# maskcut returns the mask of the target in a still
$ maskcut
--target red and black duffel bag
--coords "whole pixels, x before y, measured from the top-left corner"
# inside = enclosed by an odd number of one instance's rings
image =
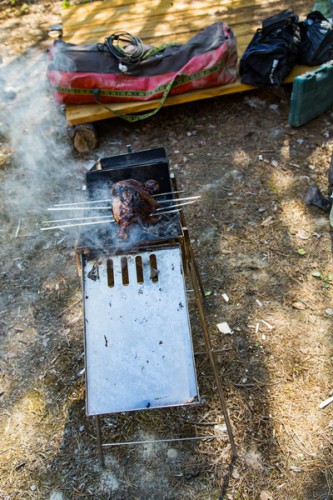
[[[116,102],[145,101],[153,99],[160,99],[159,110],[168,95],[180,94],[193,90],[233,83],[237,77],[237,51],[236,40],[230,28],[222,22],[216,22],[197,34],[185,44],[171,44],[162,48],[149,50],[143,53],[134,61],[130,51],[128,57],[122,58],[112,43],[118,37],[114,34],[102,44],[84,45],[73,45],[60,40],[55,41],[50,51],[47,72],[48,80],[54,97],[57,102],[67,104],[109,103]],[[135,49],[135,42],[141,41],[133,36]]]

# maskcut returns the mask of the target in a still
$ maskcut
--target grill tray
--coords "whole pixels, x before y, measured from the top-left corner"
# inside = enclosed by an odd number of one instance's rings
[[[86,175],[87,192],[89,201],[110,198],[110,190],[113,183],[132,178],[142,182],[152,179],[158,181],[161,193],[172,193],[172,186],[169,168],[169,162],[164,148],[158,148],[132,153],[128,153],[98,160],[92,168]],[[113,251],[124,251],[149,244],[159,243],[182,236],[182,229],[178,213],[172,213],[161,217],[160,222],[144,227],[137,225],[131,225],[128,240],[122,241],[118,236],[118,224],[110,223],[101,224],[92,228],[81,230],[77,247],[78,251],[91,250],[103,253]],[[174,199],[173,195],[167,195],[160,199],[169,199],[172,206]],[[102,215],[108,215],[111,210],[98,212]],[[85,215],[96,215],[87,211]],[[169,205],[165,204],[165,209]]]

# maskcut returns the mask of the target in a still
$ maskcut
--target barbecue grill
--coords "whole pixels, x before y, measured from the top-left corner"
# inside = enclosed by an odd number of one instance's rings
[[[100,461],[104,465],[104,448],[126,443],[102,443],[100,417],[108,414],[172,407],[198,405],[200,400],[195,365],[185,280],[185,276],[191,279],[208,355],[212,366],[234,458],[237,454],[217,367],[204,314],[203,303],[204,292],[191,246],[183,212],[167,211],[156,223],[144,228],[138,225],[131,226],[128,238],[124,241],[117,235],[117,225],[107,222],[91,229],[82,229],[76,249],[81,277],[84,309],[84,324],[86,391],[86,414],[95,418],[97,433],[97,442]],[[125,154],[99,160],[86,175],[87,192],[90,203],[109,195],[112,183],[132,178],[142,182],[152,179],[158,181],[161,193],[165,193],[165,207],[177,204],[178,193],[175,178],[169,173],[169,163],[164,147],[133,153],[130,148]]]

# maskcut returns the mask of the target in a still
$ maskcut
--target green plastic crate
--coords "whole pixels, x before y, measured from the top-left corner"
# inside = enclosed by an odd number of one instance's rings
[[[308,72],[295,78],[293,84],[289,116],[289,124],[294,127],[298,127],[319,115],[329,110],[333,105],[333,61],[330,61],[314,71]]]

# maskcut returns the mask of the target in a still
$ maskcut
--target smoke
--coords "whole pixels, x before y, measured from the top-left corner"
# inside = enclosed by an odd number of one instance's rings
[[[40,231],[43,221],[55,219],[72,219],[89,215],[101,215],[96,211],[89,213],[73,211],[48,212],[47,208],[58,203],[74,203],[88,198],[88,193],[84,192],[85,182],[85,172],[92,167],[96,160],[88,159],[84,162],[74,151],[69,137],[65,118],[54,101],[49,88],[46,74],[47,66],[47,53],[39,50],[30,50],[21,57],[8,64],[0,64],[0,77],[2,81],[0,88],[0,134],[9,145],[11,152],[11,164],[2,172],[1,193],[1,211],[7,230],[13,235],[19,230],[21,234],[31,235],[36,241],[32,242],[27,240],[27,245],[34,244],[37,240],[49,242],[57,231]],[[127,243],[133,243],[139,240],[154,240],[178,234],[178,217],[174,215],[160,217],[158,224],[148,224],[148,228],[132,228]],[[103,247],[107,240],[106,233],[110,233],[110,245],[114,246],[119,240],[117,233],[117,223],[92,226],[84,226],[84,232],[91,247]],[[58,230],[59,239],[66,235],[66,243],[71,246],[79,231],[79,227],[70,227],[63,232]],[[98,197],[110,198],[109,184],[106,192],[98,193]]]
[[[11,152],[11,171],[6,173],[3,189],[6,201],[6,210],[8,214],[24,217],[39,214],[45,203],[56,196],[55,189],[61,185],[70,172],[70,164],[71,147],[66,135],[66,127],[65,120],[51,99],[46,78],[46,54],[35,50],[30,51],[6,67],[1,68],[1,76],[5,83],[0,92],[0,101],[1,121],[0,130],[3,137],[8,141]]]
[[[83,190],[85,186],[85,171],[91,167],[95,160],[87,158],[83,161],[73,149],[72,143],[67,131],[67,123],[60,107],[56,105],[49,89],[46,76],[47,62],[47,53],[33,48],[22,56],[7,64],[0,62],[0,146],[9,152],[10,159],[5,168],[0,169],[0,201],[2,226],[1,233],[6,238],[7,250],[3,244],[2,254],[10,252],[11,256],[20,256],[24,250],[29,254],[42,244],[47,249],[61,240],[71,250],[78,233],[78,228],[56,231],[40,232],[44,220],[70,217],[70,213],[57,213],[57,217],[46,209],[56,203],[81,201],[87,197]],[[9,238],[14,238],[12,247],[8,251]]]

